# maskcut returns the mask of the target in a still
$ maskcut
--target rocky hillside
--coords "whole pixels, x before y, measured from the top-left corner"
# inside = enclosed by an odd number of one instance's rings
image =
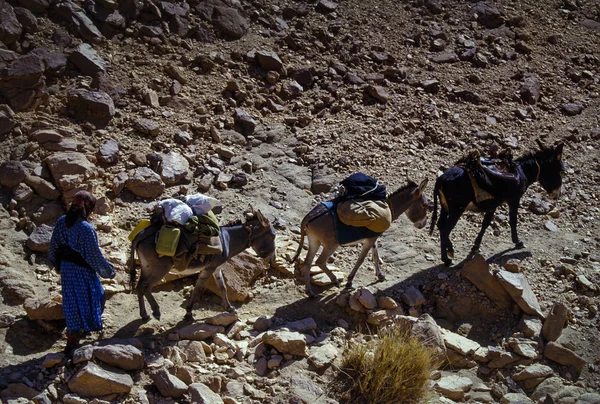
[[[318,403],[355,402],[359,399],[339,386],[341,357],[349,342],[376,337],[378,326],[400,321],[440,352],[444,364],[432,376],[429,402],[600,403],[599,309],[600,255],[599,190],[600,178],[600,5],[594,0],[508,1],[392,0],[205,0],[169,1],[137,0],[0,0],[0,278],[1,396],[5,402],[220,403]],[[337,182],[357,170],[378,178],[392,191],[411,181],[429,180],[429,195],[437,175],[466,153],[476,149],[487,155],[509,148],[517,156],[536,149],[536,139],[548,145],[563,141],[566,170],[562,198],[553,201],[535,184],[520,202],[519,230],[528,248],[513,251],[506,209],[499,209],[481,247],[482,256],[466,258],[481,222],[481,214],[465,213],[453,233],[458,264],[450,269],[440,265],[438,233],[430,236],[402,217],[380,239],[380,254],[387,279],[376,284],[372,261],[365,262],[354,281],[357,291],[341,291],[314,273],[320,298],[307,300],[297,268],[286,262],[298,247],[300,220],[317,202],[330,199]],[[249,250],[223,268],[238,314],[223,313],[219,298],[209,292],[194,313],[195,321],[183,322],[185,303],[195,279],[173,274],[154,290],[163,315],[144,324],[139,318],[137,298],[128,291],[129,231],[146,215],[149,203],[175,195],[203,192],[220,199],[220,223],[242,218],[249,205],[262,211],[277,230],[277,260],[266,264]],[[117,278],[104,283],[108,296],[104,333],[86,340],[71,362],[65,360],[59,275],[46,264],[46,253],[53,226],[74,194],[84,188],[100,197],[94,221],[104,252],[117,269]],[[331,264],[340,278],[348,275],[361,249],[350,247],[338,250]]]

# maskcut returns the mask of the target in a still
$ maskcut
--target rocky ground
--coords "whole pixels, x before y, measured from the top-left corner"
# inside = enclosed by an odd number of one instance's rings
[[[427,329],[445,362],[432,377],[429,402],[600,403],[599,319],[599,275],[600,89],[599,83],[600,5],[590,0],[464,2],[452,0],[396,1],[192,0],[186,2],[144,1],[0,0],[0,256],[1,322],[0,385],[4,402],[129,403],[250,402],[329,403],[354,401],[336,384],[342,353],[349,340],[359,340],[394,318],[420,334]],[[387,280],[377,284],[372,262],[366,261],[354,281],[357,291],[350,293],[322,284],[318,299],[308,299],[288,260],[297,248],[300,220],[317,202],[329,199],[338,181],[358,170],[380,179],[390,190],[428,178],[430,195],[436,175],[474,148],[488,154],[509,147],[516,156],[535,149],[537,138],[547,145],[564,142],[564,188],[560,200],[551,200],[538,185],[531,186],[521,203],[518,229],[528,248],[513,251],[505,208],[499,211],[482,244],[481,257],[466,258],[481,221],[481,214],[465,213],[453,234],[458,264],[450,269],[440,265],[438,235],[415,229],[403,216],[380,238],[380,254]],[[137,299],[128,290],[128,233],[146,213],[149,202],[181,193],[206,192],[222,201],[221,222],[242,218],[249,205],[262,211],[277,229],[277,260],[269,265],[248,252],[224,268],[238,315],[223,314],[219,297],[209,292],[194,312],[195,322],[184,322],[184,301],[193,287],[194,278],[176,279],[154,288],[163,316],[145,323],[139,319]],[[72,362],[64,361],[59,276],[46,264],[45,253],[53,225],[74,193],[84,188],[101,197],[94,220],[104,252],[119,271],[115,280],[104,282],[108,295],[104,334],[87,340]],[[358,255],[359,247],[347,247],[334,254],[332,265],[347,275]]]

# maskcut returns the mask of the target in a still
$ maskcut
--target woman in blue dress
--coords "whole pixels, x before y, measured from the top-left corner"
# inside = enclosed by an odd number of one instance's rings
[[[67,337],[67,345],[65,352],[70,355],[81,339],[91,331],[102,331],[102,314],[105,302],[105,293],[98,276],[105,278],[114,278],[116,269],[104,257],[99,247],[96,232],[87,220],[95,205],[96,199],[92,194],[86,191],[81,191],[76,194],[66,215],[58,219],[53,231],[49,247],[48,259],[50,264],[60,270],[62,289],[62,306],[66,321]]]

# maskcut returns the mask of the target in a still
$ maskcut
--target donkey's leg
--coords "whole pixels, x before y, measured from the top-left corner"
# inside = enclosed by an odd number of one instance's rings
[[[517,231],[518,209],[520,201],[516,200],[517,201],[510,201],[508,205],[509,205],[509,222],[511,229],[511,237],[514,244],[516,248],[525,248],[524,242],[519,239]]]
[[[332,272],[327,266],[327,261],[333,254],[336,250],[338,246],[337,245],[331,246],[327,246],[323,245],[323,250],[320,255],[316,262],[316,263],[328,276],[333,283],[338,287],[340,287],[340,283],[336,277]]]
[[[476,253],[479,251],[480,247],[484,234],[486,230],[489,226],[492,220],[496,210],[495,207],[485,213],[481,229],[475,240],[470,253]]]
[[[376,275],[379,281],[385,281],[386,279],[385,275],[382,273],[380,265],[381,265],[380,259],[378,254],[377,241],[374,242],[372,249],[372,260],[373,260],[376,272]]]
[[[159,320],[161,316],[159,305],[152,294],[152,287],[148,287],[145,291],[144,295],[148,301],[151,307],[153,316],[155,319]]]
[[[453,252],[451,244],[450,247],[452,254],[450,258],[448,253],[449,245],[448,247],[449,240],[447,232],[448,211],[442,204],[439,219],[437,225],[439,231],[440,237],[440,241],[441,257],[443,262],[447,265],[451,262],[451,258],[453,258]]]
[[[314,297],[316,296],[311,287],[310,282],[310,269],[315,256],[320,246],[320,241],[312,239],[309,234],[308,241],[308,250],[303,265],[303,275],[305,279],[305,290],[306,294],[310,297]]]
[[[460,217],[464,211],[464,208],[455,208],[455,210],[451,210],[445,223],[444,232],[440,231],[442,238],[446,240],[442,245],[448,249],[446,250],[442,250],[442,258],[446,266],[452,265],[452,260],[454,257],[454,252],[452,243],[450,239],[450,235],[453,229],[456,225]]]
[[[360,254],[356,263],[349,276],[345,287],[348,289],[352,288],[352,283],[358,269],[363,262],[369,251],[373,246],[377,238],[370,238],[365,240]]]
[[[223,307],[225,307],[228,311],[232,313],[236,313],[237,311],[233,305],[231,305],[230,301],[229,301],[227,293],[227,289],[222,272],[221,268],[217,268],[216,272],[217,282],[221,292],[222,297],[222,301]]]
[[[137,291],[138,302],[139,306],[140,316],[143,321],[147,321],[151,318],[150,317],[147,313],[144,300],[144,292],[140,286],[138,284]]]
[[[212,274],[216,268],[211,269],[203,269],[199,274],[193,291],[187,302],[186,307],[186,312],[185,319],[192,319],[192,312],[195,303],[199,301],[205,290],[204,286],[207,280]]]

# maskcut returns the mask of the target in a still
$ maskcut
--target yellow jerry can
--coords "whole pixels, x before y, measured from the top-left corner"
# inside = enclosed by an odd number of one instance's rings
[[[180,229],[172,226],[167,225],[163,225],[159,231],[156,243],[156,252],[160,255],[167,256],[171,257],[175,255],[177,248],[180,236]]]
[[[146,228],[150,226],[151,222],[149,219],[142,219],[136,226],[129,235],[128,238],[131,243],[133,240],[139,232]]]

